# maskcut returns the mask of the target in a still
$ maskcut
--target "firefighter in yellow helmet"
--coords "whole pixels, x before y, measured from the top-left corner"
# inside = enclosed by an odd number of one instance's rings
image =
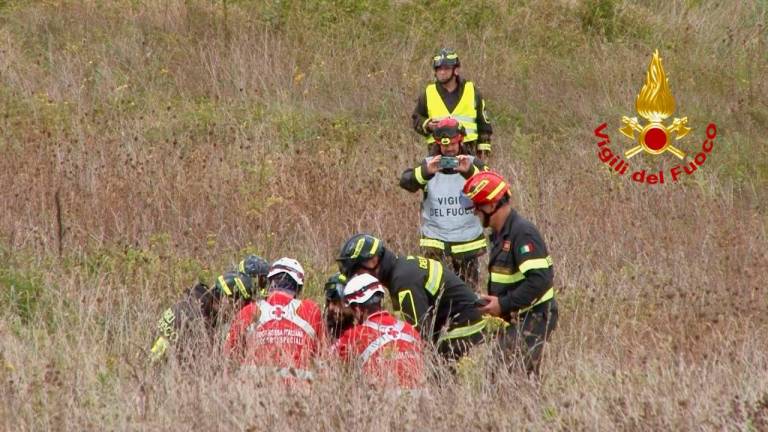
[[[443,48],[433,57],[432,62],[435,78],[434,82],[429,84],[424,91],[418,98],[416,107],[412,115],[413,126],[417,133],[425,137],[430,149],[430,154],[438,154],[432,132],[440,120],[448,117],[452,117],[458,120],[466,131],[464,145],[470,155],[476,156],[481,160],[486,161],[491,149],[491,142],[492,128],[486,112],[486,106],[485,101],[473,82],[460,77],[459,73],[461,64],[457,53],[451,49]]]

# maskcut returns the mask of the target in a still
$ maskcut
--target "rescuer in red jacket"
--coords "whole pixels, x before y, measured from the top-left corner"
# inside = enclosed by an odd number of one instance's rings
[[[325,330],[319,306],[311,300],[301,300],[297,298],[302,290],[304,282],[304,270],[298,261],[290,258],[281,258],[273,263],[268,274],[268,298],[246,306],[238,314],[232,324],[225,347],[231,356],[245,364],[274,371],[280,376],[312,379],[310,368],[312,359],[316,357],[325,338]]]
[[[421,386],[424,381],[424,368],[420,337],[418,332],[409,324],[396,318],[382,307],[381,302],[387,292],[377,278],[369,274],[360,274],[350,279],[344,287],[344,300],[352,310],[356,325],[343,333],[333,349],[345,362],[358,365],[364,375],[372,384],[384,387],[395,387],[411,389]]]

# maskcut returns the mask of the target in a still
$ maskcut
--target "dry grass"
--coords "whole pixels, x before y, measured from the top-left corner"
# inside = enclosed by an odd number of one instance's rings
[[[287,430],[291,429],[562,430],[768,430],[768,208],[768,155],[763,134],[768,126],[766,2],[627,2],[603,0],[580,2],[446,2],[427,7],[420,2],[323,1],[319,2],[90,1],[0,2],[0,196],[6,205],[0,216],[0,426],[4,430],[184,429]],[[318,295],[337,247],[351,232],[377,232],[398,252],[416,251],[418,198],[397,188],[397,175],[424,151],[407,122],[417,90],[430,77],[427,58],[441,44],[455,46],[463,56],[465,75],[475,79],[489,102],[496,129],[494,167],[514,180],[516,206],[541,227],[555,259],[562,318],[546,357],[546,379],[539,388],[512,374],[484,380],[492,363],[463,380],[436,379],[425,396],[409,399],[367,391],[333,368],[311,391],[287,391],[222,369],[216,356],[187,370],[174,363],[152,369],[141,360],[160,310],[198,277],[206,279],[248,252],[299,257],[309,271],[312,295]],[[689,116],[695,135],[684,143],[692,151],[709,120],[718,123],[718,143],[703,170],[682,183],[649,188],[612,175],[598,162],[592,129],[605,120],[619,149],[618,120],[631,113],[652,49],[660,48],[680,114]],[[658,167],[659,159],[644,158],[639,166]],[[457,26],[456,36],[435,30]],[[57,195],[63,232],[58,232]]]

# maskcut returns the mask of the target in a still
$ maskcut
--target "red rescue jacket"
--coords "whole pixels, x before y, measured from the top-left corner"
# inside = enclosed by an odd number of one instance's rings
[[[401,388],[411,389],[421,386],[424,381],[424,366],[419,333],[409,324],[396,318],[387,311],[379,311],[369,316],[366,321],[345,331],[335,345],[334,349],[343,360],[360,365],[364,374],[371,379],[372,384],[383,386],[395,385]]]
[[[230,355],[241,354],[243,364],[265,367],[307,369],[310,365],[311,359],[317,356],[325,338],[321,312],[317,304],[310,300],[295,299],[286,293],[274,292],[265,300],[249,304],[239,311],[231,326],[225,347]]]

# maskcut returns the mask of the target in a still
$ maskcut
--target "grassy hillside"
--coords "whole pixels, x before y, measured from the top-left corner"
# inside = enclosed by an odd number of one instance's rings
[[[5,1],[0,3],[0,186],[0,349],[0,425],[6,430],[179,429],[293,430],[300,428],[359,429],[768,430],[768,207],[768,79],[767,2],[658,1],[384,1],[347,0],[297,1]],[[487,100],[495,131],[492,165],[513,181],[515,206],[541,228],[554,257],[561,310],[560,326],[547,352],[544,381],[539,388],[512,374],[488,385],[485,365],[459,379],[445,378],[432,382],[428,396],[413,400],[368,392],[354,382],[343,382],[335,368],[311,393],[287,392],[221,370],[218,358],[201,362],[191,375],[173,363],[157,370],[142,362],[159,312],[198,278],[207,281],[248,252],[298,258],[308,271],[309,295],[318,297],[340,243],[353,232],[370,231],[383,237],[391,248],[401,253],[417,251],[419,197],[397,187],[399,174],[423,155],[424,147],[409,123],[417,92],[432,78],[428,59],[445,44],[460,51],[463,75],[476,81]],[[688,116],[693,133],[679,144],[688,154],[698,151],[708,122],[718,124],[716,145],[703,168],[683,181],[661,186],[638,185],[611,173],[598,159],[594,128],[606,121],[614,150],[631,146],[618,132],[621,116],[635,116],[634,104],[653,50],[659,48],[680,116]],[[631,163],[654,171],[674,165],[674,157],[638,155]]]

